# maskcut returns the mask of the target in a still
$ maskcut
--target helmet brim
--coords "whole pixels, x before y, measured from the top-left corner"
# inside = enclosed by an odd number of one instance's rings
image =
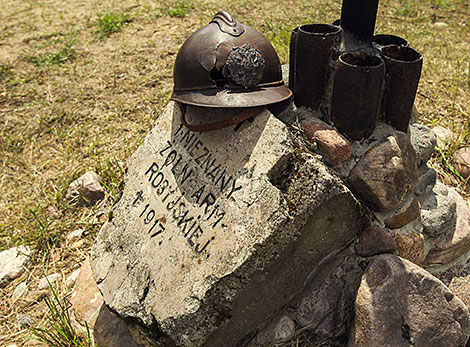
[[[288,99],[292,96],[292,92],[284,85],[276,86],[262,87],[251,89],[218,89],[214,88],[210,89],[194,91],[174,91],[171,97],[171,100],[186,104],[195,106],[221,108],[235,108],[254,107],[274,104]]]

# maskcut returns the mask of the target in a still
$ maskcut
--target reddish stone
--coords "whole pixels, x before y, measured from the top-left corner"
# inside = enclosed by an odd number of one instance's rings
[[[352,170],[349,177],[349,181],[354,191],[360,195],[362,199],[369,203],[370,207],[377,211],[383,212],[392,210],[401,204],[407,197],[410,193],[414,192],[418,177],[415,153],[406,134],[401,132],[395,132],[393,135],[388,137],[368,150]]]
[[[396,229],[400,228],[417,219],[420,215],[420,205],[419,201],[415,198],[411,203],[411,204],[398,211],[398,213],[391,217],[385,220],[385,224],[387,228],[392,229]]]
[[[356,246],[356,250],[358,255],[366,257],[372,256],[385,253],[393,253],[397,250],[397,245],[393,237],[384,231],[379,227],[375,225],[371,225],[365,229],[359,237],[359,241]]]
[[[92,206],[105,197],[105,193],[103,188],[100,182],[100,178],[95,172],[87,172],[79,178],[72,182],[69,186],[67,190],[65,198],[71,202],[76,204],[80,206]]]
[[[322,123],[308,122],[303,122],[302,128],[307,139],[308,140],[317,144],[318,148],[322,154],[326,156],[328,163],[334,166],[339,165],[351,159],[352,153],[350,142],[332,127]]]
[[[80,272],[76,281],[72,295],[70,300],[77,320],[82,323],[87,322],[88,326],[93,330],[95,323],[104,301],[102,296],[94,280],[88,257],[81,267]]]
[[[466,253],[470,251],[470,209],[466,201],[453,189],[449,189],[449,195],[455,200],[456,204],[457,222],[454,230],[451,231],[439,245],[429,251],[423,263],[426,266],[434,264],[448,264]]]
[[[454,153],[453,162],[453,164],[455,168],[464,179],[466,179],[470,177],[470,147],[466,147],[460,149]]]
[[[423,259],[424,253],[424,238],[422,234],[418,233],[419,234],[396,234],[395,239],[397,246],[398,255],[402,258],[406,259],[418,265],[420,265]]]

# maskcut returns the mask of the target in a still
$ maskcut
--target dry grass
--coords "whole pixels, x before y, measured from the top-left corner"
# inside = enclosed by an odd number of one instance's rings
[[[41,277],[43,264],[50,264],[49,273],[58,272],[68,275],[75,265],[84,259],[91,243],[117,193],[125,161],[141,142],[168,100],[172,85],[172,69],[175,56],[181,44],[190,34],[203,25],[220,9],[225,9],[264,34],[277,49],[283,63],[288,62],[288,45],[291,29],[303,23],[331,22],[340,16],[341,1],[320,0],[308,2],[298,0],[278,1],[242,0],[237,2],[188,0],[172,1],[114,1],[6,0],[0,2],[0,196],[0,250],[16,244],[27,244],[37,248],[35,266],[0,292],[0,345],[33,343],[23,338],[28,333],[13,326],[18,315],[27,313],[40,322],[44,308],[36,290],[37,280]],[[412,46],[424,54],[424,68],[416,103],[423,123],[444,125],[460,136],[445,155],[469,143],[469,69],[469,4],[467,0],[380,0],[376,32],[397,34],[408,39]],[[102,204],[91,208],[76,208],[65,203],[63,197],[67,184],[88,170],[96,170],[108,187],[114,187]],[[64,235],[77,228],[85,229],[88,235],[83,244],[72,247],[65,242]],[[15,303],[11,302],[10,293],[20,281],[28,281],[31,294]],[[433,165],[441,168],[443,177],[469,194],[470,189],[443,168],[436,158]],[[70,290],[63,285],[58,292],[65,294]]]

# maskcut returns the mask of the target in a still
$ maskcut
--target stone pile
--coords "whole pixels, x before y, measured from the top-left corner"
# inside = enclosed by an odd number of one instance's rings
[[[100,232],[91,254],[91,266],[104,300],[93,310],[97,343],[107,344],[113,334],[99,322],[116,327],[122,339],[143,346],[266,346],[276,342],[303,339],[313,346],[324,344],[366,346],[365,338],[370,338],[374,345],[410,346],[429,340],[430,346],[440,346],[443,338],[452,346],[460,346],[470,335],[468,308],[438,278],[448,284],[453,276],[466,273],[469,254],[470,208],[460,195],[437,180],[435,171],[426,165],[437,141],[429,127],[411,124],[408,135],[380,122],[369,139],[351,142],[308,110],[291,107],[276,117],[268,111],[239,126],[212,133],[191,133],[179,124],[179,108],[170,103],[143,144],[129,161],[123,197],[114,209],[112,217]],[[97,302],[95,290],[92,296],[80,300]],[[379,322],[383,328],[371,330]]]

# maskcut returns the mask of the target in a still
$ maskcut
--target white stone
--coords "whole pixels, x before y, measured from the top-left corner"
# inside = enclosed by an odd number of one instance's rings
[[[12,280],[20,276],[21,272],[24,270],[24,266],[28,263],[29,259],[29,255],[31,251],[28,247],[21,246],[11,248],[0,253],[0,287],[4,287]]]
[[[26,282],[21,282],[15,289],[12,294],[11,296],[13,301],[15,301],[20,297],[25,294],[27,290],[27,286]]]
[[[74,241],[81,238],[83,236],[84,232],[84,230],[82,229],[77,229],[68,234],[66,238],[69,241]]]
[[[40,290],[45,289],[49,287],[49,283],[51,285],[61,278],[61,274],[57,273],[53,273],[55,274],[51,274],[44,277],[38,282],[38,289]]]
[[[326,256],[347,246],[363,226],[357,201],[339,178],[333,175],[326,166],[292,143],[287,127],[266,110],[252,120],[213,132],[191,133],[181,123],[181,112],[177,105],[171,102],[141,146],[129,160],[123,195],[113,210],[112,217],[101,230],[89,256],[94,275],[107,305],[123,317],[134,317],[150,329],[157,325],[180,346],[231,346],[259,325],[301,290],[308,276]],[[215,109],[210,111],[188,107],[187,122],[207,123],[239,111]]]
[[[71,287],[75,282],[80,272],[80,269],[75,269],[66,279],[66,285],[69,287]]]

